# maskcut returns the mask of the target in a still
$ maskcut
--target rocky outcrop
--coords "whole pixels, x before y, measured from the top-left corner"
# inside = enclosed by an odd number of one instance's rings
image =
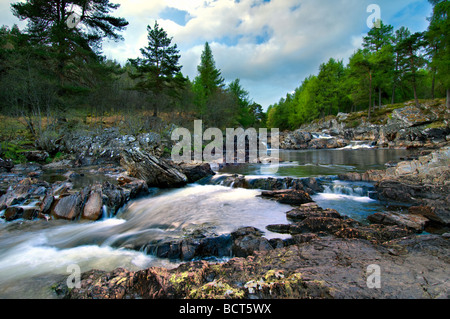
[[[92,270],[81,275],[81,288],[68,289],[65,281],[54,286],[54,290],[62,297],[76,299],[92,298],[101,299],[169,299],[173,298],[200,299],[212,298],[227,299],[327,298],[344,299],[358,299],[375,298],[379,299],[414,298],[448,298],[449,284],[447,279],[449,240],[437,235],[426,235],[396,239],[381,245],[374,245],[367,240],[326,237],[316,237],[306,242],[261,252],[245,258],[235,258],[220,264],[201,261],[185,263],[174,269],[154,267],[145,270],[131,271],[119,268],[109,272]],[[377,265],[381,271],[381,288],[371,289],[368,285],[372,273],[368,271],[370,265]]]
[[[347,146],[349,143],[349,141],[343,138],[330,137],[324,138],[316,138],[312,133],[299,130],[292,132],[282,132],[280,135],[280,148],[283,149],[299,150],[300,149],[328,149],[341,148]]]
[[[123,183],[119,187],[108,182],[94,184],[77,191],[73,190],[73,184],[67,181],[57,182],[52,184],[32,178],[27,178],[23,179],[14,186],[9,188],[7,192],[0,197],[0,210],[4,212],[0,217],[7,221],[11,221],[22,218],[31,220],[36,218],[41,219],[57,219],[76,220],[80,218],[90,220],[97,220],[103,217],[105,212],[112,216],[128,201],[144,194],[148,194],[148,186],[144,181],[128,177],[127,182]]]
[[[60,138],[58,146],[58,150],[62,152],[75,155],[76,165],[87,166],[109,163],[116,164],[120,162],[123,150],[134,149],[138,149],[145,153],[159,157],[164,152],[160,135],[152,132],[135,135],[122,135],[117,128],[109,128],[98,132],[92,131],[79,131],[67,133]]]
[[[287,189],[288,190],[265,191],[262,192],[260,196],[267,199],[274,200],[282,204],[286,204],[295,206],[313,202],[313,201],[309,194],[304,191],[300,190],[291,189]]]
[[[401,227],[405,227],[413,230],[417,232],[422,232],[429,221],[429,219],[421,215],[415,214],[408,214],[396,212],[385,212],[381,213],[375,213],[368,216],[368,220],[373,223],[387,225],[397,225]]]
[[[159,187],[166,188],[183,186],[189,182],[187,176],[164,160],[143,152],[138,149],[129,149],[122,151],[121,165],[127,170],[129,176],[144,180],[151,187]]]
[[[433,212],[425,216],[435,222],[445,225],[450,224],[450,156],[450,147],[445,147],[428,155],[422,156],[416,160],[400,162],[397,166],[388,168],[384,178],[376,184],[376,189],[381,200],[402,202],[415,206],[422,206],[429,207],[428,211]]]
[[[282,177],[252,177],[236,174],[229,175],[225,174],[221,174],[213,177],[205,179],[203,182],[208,184],[219,185],[236,188],[240,188],[264,190],[270,191],[277,190],[287,190],[285,189],[301,190],[306,192],[311,195],[323,191],[322,181],[330,179],[328,177],[314,178],[304,178]]]
[[[375,189],[379,200],[395,205],[400,204],[417,207],[424,207],[420,209],[409,208],[416,211],[416,215],[423,211],[424,216],[432,222],[444,225],[450,225],[450,147],[446,146],[432,152],[425,152],[425,154],[420,156],[414,156],[409,160],[403,161],[392,165],[385,170],[372,170],[362,173],[353,172],[339,175],[338,178],[342,180],[375,182]]]
[[[199,164],[191,163],[181,163],[175,166],[187,177],[188,184],[189,183],[193,183],[198,181],[204,178],[209,177],[215,175],[215,173],[211,168],[210,164],[206,163]]]
[[[288,219],[293,222],[289,224],[284,224],[268,225],[266,228],[271,231],[286,234],[296,235],[303,234],[316,234],[320,236],[332,235],[341,238],[356,238],[370,240],[376,243],[380,243],[397,238],[409,235],[413,232],[409,230],[404,226],[365,225],[350,218],[341,216],[337,211],[330,209],[323,209],[314,203],[307,203],[290,211],[286,214]]]
[[[371,118],[367,119],[367,112],[359,112],[347,114],[340,113],[335,117],[329,117],[304,125],[294,132],[280,132],[280,149],[317,149],[340,148],[346,146],[352,141],[365,141],[370,142],[379,147],[402,148],[437,148],[447,145],[450,141],[450,111],[445,107],[445,102],[437,100],[424,101],[418,108],[413,102],[408,102],[401,105],[387,105],[373,112]],[[316,138],[319,134],[323,138]]]

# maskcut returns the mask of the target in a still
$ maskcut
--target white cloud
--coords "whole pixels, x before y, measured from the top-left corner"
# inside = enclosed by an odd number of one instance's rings
[[[205,41],[210,43],[218,67],[227,81],[239,78],[254,100],[266,107],[298,87],[303,79],[311,74],[316,74],[321,63],[325,62],[331,57],[343,59],[346,63],[348,58],[361,43],[362,35],[368,31],[366,21],[369,14],[366,9],[374,0],[272,0],[268,2],[259,0],[110,0],[122,5],[113,15],[124,17],[131,23],[123,34],[126,41],[117,43],[105,43],[104,52],[106,56],[122,62],[139,55],[139,49],[147,44],[147,25],[152,25],[156,19],[174,40],[180,50],[183,73],[191,78],[195,77]],[[430,14],[428,0],[378,0],[383,20],[389,24],[402,23],[414,30],[426,28],[425,18]],[[186,12],[186,22],[182,26],[162,13],[168,7]],[[8,16],[1,10],[0,18],[13,22],[12,14]],[[13,1],[0,0],[0,10]]]

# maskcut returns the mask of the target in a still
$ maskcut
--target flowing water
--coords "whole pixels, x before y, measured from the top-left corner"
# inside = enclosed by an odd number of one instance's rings
[[[0,298],[56,298],[50,287],[57,281],[64,280],[69,276],[68,267],[74,264],[78,265],[82,272],[92,269],[109,270],[119,267],[135,270],[152,266],[175,267],[179,262],[156,258],[136,248],[152,242],[182,238],[188,230],[203,228],[217,235],[231,232],[242,226],[253,226],[262,230],[268,238],[282,238],[287,236],[269,232],[264,227],[270,224],[288,223],[284,214],[292,207],[258,197],[260,190],[238,189],[216,185],[191,184],[183,188],[174,190],[160,190],[150,196],[128,203],[115,217],[94,222],[38,221],[16,221],[7,223],[0,221]],[[390,161],[396,161],[409,153],[404,150],[377,150],[364,147],[356,147],[337,150],[280,151],[282,163],[276,176],[306,177],[310,176],[333,175],[348,172],[384,168],[384,164]],[[323,193],[314,195],[313,199],[323,208],[335,208],[342,214],[361,220],[373,212],[383,210],[382,204],[370,197],[373,186],[367,183],[352,183],[335,180],[327,184]],[[242,165],[226,167],[218,173],[238,173],[248,175],[265,175],[261,165]]]

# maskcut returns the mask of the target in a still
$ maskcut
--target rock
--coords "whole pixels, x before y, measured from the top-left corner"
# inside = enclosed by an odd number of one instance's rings
[[[124,193],[125,197],[126,197],[125,201],[127,201],[131,199],[134,199],[140,196],[149,194],[149,189],[146,182],[143,180],[132,178],[130,182],[125,183],[121,183],[119,184]]]
[[[0,159],[0,171],[3,170],[7,172],[9,172],[14,168],[14,164],[11,160],[7,159],[5,160],[1,158]]]
[[[261,231],[253,227],[245,227],[239,229],[231,234],[231,238],[233,241],[232,252],[233,256],[240,257],[246,257],[253,254],[257,251],[268,251],[273,249],[273,248],[268,239],[264,238]]]
[[[92,187],[90,192],[86,203],[84,206],[82,214],[82,218],[84,219],[93,220],[97,220],[102,216],[103,212],[103,205],[102,190],[100,186],[101,185],[97,185]]]
[[[184,263],[173,269],[154,267],[134,272],[120,268],[108,272],[104,271],[92,270],[82,274],[80,288],[68,289],[65,277],[54,289],[60,297],[75,299],[87,298],[110,299],[116,298],[131,299],[161,298],[194,299],[216,298],[273,299],[323,298],[346,299],[423,299],[448,298],[449,285],[448,280],[448,251],[450,242],[442,236],[430,235],[422,235],[396,239],[381,245],[375,245],[366,239],[348,239],[329,237],[316,237],[302,243],[265,251],[243,258],[234,258],[224,263],[211,263],[200,261]],[[376,264],[381,268],[382,284],[381,289],[369,289],[367,285],[369,278],[368,266]]]
[[[297,130],[297,131],[285,133],[281,133],[280,136],[280,148],[283,149],[303,149],[308,148],[308,144],[313,138],[311,133],[302,131],[301,130]]]
[[[28,161],[39,162],[45,162],[45,161],[49,156],[49,154],[45,151],[33,150],[35,151],[27,151],[23,153],[25,157],[26,157]]]
[[[305,204],[298,208],[296,208],[286,213],[287,219],[297,222],[302,221],[309,217],[321,217],[342,218],[340,214],[336,210],[330,209],[323,210],[322,208],[318,207],[316,203],[311,203],[309,204]]]
[[[408,203],[417,204],[418,202],[417,198],[419,198],[424,191],[424,187],[419,185],[409,185],[396,180],[383,180],[375,185],[376,190],[378,193],[380,200],[385,201],[403,203]]]
[[[43,199],[41,203],[40,204],[39,209],[41,213],[46,214],[50,213],[51,208],[54,202],[54,198],[51,194],[47,194]]]
[[[313,202],[313,201],[309,194],[304,191],[300,190],[289,189],[287,190],[267,191],[263,191],[260,196],[263,198],[271,199],[283,204],[287,204],[297,206],[307,203]]]
[[[33,207],[26,207],[22,209],[24,210],[23,211],[22,218],[26,220],[32,220],[38,217],[39,215],[39,211],[37,208]]]
[[[60,219],[73,220],[79,217],[82,212],[84,201],[84,197],[79,193],[72,195],[59,199],[52,213],[55,218]]]
[[[127,171],[128,175],[145,181],[149,187],[156,187],[167,188],[183,186],[188,182],[187,176],[161,159],[159,159],[152,155],[144,153],[137,149],[123,150],[121,164]]]
[[[64,152],[74,154],[76,158],[76,165],[83,166],[105,164],[111,163],[117,164],[121,161],[123,151],[132,149],[136,149],[148,154],[158,156],[162,155],[161,138],[157,133],[146,133],[135,136],[131,135],[122,135],[117,128],[108,128],[101,131],[80,132],[79,131],[68,133],[62,138],[60,149]]]
[[[107,208],[110,215],[114,216],[117,212],[125,203],[127,199],[125,194],[122,188],[116,186],[108,182],[104,182],[101,187],[101,190],[104,198],[103,203]]]
[[[446,225],[450,225],[450,216],[448,207],[448,203],[447,202],[446,207],[432,207],[423,205],[417,206],[413,206],[409,207],[409,213],[416,215],[423,216],[423,217],[432,221],[436,223]]]
[[[3,215],[6,221],[12,221],[17,219],[22,218],[24,210],[20,207],[16,207],[12,206],[7,208],[6,209]]]
[[[412,229],[417,232],[422,232],[429,221],[429,219],[420,215],[408,214],[402,214],[394,212],[385,212],[381,213],[377,213],[367,216],[368,220],[374,223],[388,225],[397,225],[402,227],[406,227]]]
[[[67,194],[69,190],[70,190],[73,188],[73,184],[65,181],[59,182],[60,181],[56,182],[52,185],[52,192],[53,196],[61,196]]]
[[[308,148],[313,149],[329,149],[342,148],[348,145],[348,141],[344,140],[345,139],[331,138],[320,138],[318,139],[314,139],[309,142],[308,147]]]
[[[435,120],[436,116],[430,112],[426,114],[421,110],[423,109],[418,108],[414,105],[408,105],[403,108],[397,109],[393,111],[391,117],[390,122],[396,121],[399,122],[407,127],[417,126],[423,124],[428,124]]]
[[[215,172],[211,169],[210,164],[206,163],[198,164],[192,164],[180,163],[182,164],[178,164],[178,167],[183,174],[187,176],[188,183],[193,183],[198,181],[202,179],[203,178],[215,175]]]

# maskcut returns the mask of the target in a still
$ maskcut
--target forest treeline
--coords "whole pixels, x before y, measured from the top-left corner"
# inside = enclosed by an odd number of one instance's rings
[[[38,140],[53,130],[61,121],[76,116],[96,118],[117,115],[123,125],[133,133],[153,129],[162,117],[168,124],[187,125],[195,119],[202,119],[207,127],[277,127],[281,129],[294,129],[305,123],[328,115],[367,109],[370,117],[371,108],[385,104],[413,99],[442,97],[450,94],[449,65],[449,1],[429,0],[434,7],[428,30],[422,33],[412,33],[404,27],[394,31],[392,26],[381,23],[379,28],[373,28],[364,39],[363,46],[352,55],[347,66],[333,58],[320,66],[319,75],[311,75],[302,82],[301,86],[264,112],[261,105],[254,102],[238,79],[227,84],[215,63],[211,47],[205,43],[195,79],[190,79],[181,73],[179,50],[171,37],[157,22],[147,27],[148,45],[140,49],[140,56],[128,59],[124,65],[105,58],[102,52],[102,41],[108,39],[120,42],[123,38],[120,34],[128,24],[125,18],[115,17],[113,12],[120,6],[107,0],[28,1],[11,4],[14,16],[27,21],[27,27],[22,31],[16,26],[0,28],[0,107],[2,115],[20,118],[25,124],[29,133]]]
[[[330,115],[336,115],[340,112],[349,112],[367,110],[368,119],[376,108],[388,104],[393,104],[413,100],[419,106],[419,99],[447,98],[447,108],[450,108],[450,1],[428,0],[433,6],[433,15],[429,19],[430,24],[426,31],[413,33],[406,27],[395,29],[379,20],[363,39],[362,47],[351,56],[347,65],[341,61],[330,57],[329,61],[320,65],[318,74],[307,77],[293,93],[289,93],[276,104],[269,106],[267,113],[267,125],[285,130],[294,130],[302,124]]]
[[[129,24],[125,19],[112,16],[118,6],[106,0],[41,1],[14,2],[11,6],[13,14],[20,19],[27,21],[27,27],[22,31],[15,25],[10,28],[4,25],[0,30],[0,106],[2,114],[18,118],[25,122],[29,133],[38,140],[46,134],[52,134],[59,122],[76,117],[90,117],[117,116],[122,125],[134,133],[155,129],[161,122],[179,125],[190,123],[195,119],[202,119],[206,125],[212,127],[261,126],[265,122],[264,113],[261,106],[250,99],[249,94],[242,86],[239,79],[226,83],[215,63],[212,51],[208,43],[205,44],[198,70],[198,75],[192,80],[182,74],[179,51],[172,39],[157,22],[147,27],[148,45],[140,50],[140,57],[128,59],[124,66],[102,56],[102,39],[112,39],[119,43],[122,39],[120,32]]]

